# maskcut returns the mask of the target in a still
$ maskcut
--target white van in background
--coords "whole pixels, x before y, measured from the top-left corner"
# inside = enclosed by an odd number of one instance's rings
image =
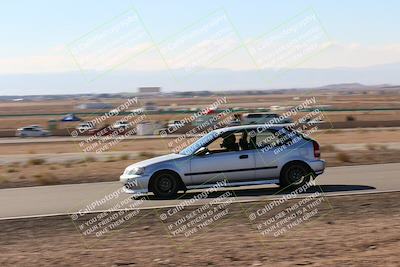
[[[241,123],[242,125],[257,124],[264,124],[268,123],[275,124],[282,124],[291,123],[293,122],[291,118],[285,118],[281,119],[279,114],[275,113],[261,112],[263,113],[247,113],[242,115]]]

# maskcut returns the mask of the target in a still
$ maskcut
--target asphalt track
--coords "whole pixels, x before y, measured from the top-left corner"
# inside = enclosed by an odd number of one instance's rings
[[[105,182],[101,183],[94,183],[48,186],[5,189],[0,190],[0,219],[11,219],[25,217],[48,216],[75,213],[79,211],[96,212],[110,209],[131,208],[148,209],[166,207],[172,207],[186,202],[203,191],[190,191],[176,200],[157,200],[150,196],[143,201],[133,200],[131,196],[122,192],[120,182]],[[393,191],[400,191],[400,163],[365,165],[327,168],[326,172],[317,178],[317,186],[310,189],[309,193],[318,188],[322,190],[326,196],[335,195],[363,194]],[[264,185],[262,186],[243,187],[231,189],[235,197],[234,202],[240,202],[257,201],[276,198],[280,193],[278,187],[274,185]],[[196,204],[201,204],[211,201],[229,189],[222,189],[222,192],[211,193],[208,198],[199,200]]]

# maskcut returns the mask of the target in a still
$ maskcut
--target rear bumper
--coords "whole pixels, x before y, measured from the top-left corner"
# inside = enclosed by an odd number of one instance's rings
[[[325,160],[316,160],[308,162],[309,165],[316,175],[320,175],[324,172],[326,165],[326,164]]]

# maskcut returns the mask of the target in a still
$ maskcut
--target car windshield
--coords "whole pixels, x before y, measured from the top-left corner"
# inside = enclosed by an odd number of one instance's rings
[[[181,151],[180,150],[179,154],[184,155],[191,155],[200,149],[200,148],[205,146],[217,137],[221,133],[214,131],[211,132],[205,135],[192,144],[187,147]]]

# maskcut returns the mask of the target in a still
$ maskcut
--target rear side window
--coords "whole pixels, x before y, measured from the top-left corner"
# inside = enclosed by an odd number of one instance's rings
[[[269,130],[258,133],[257,132],[256,138],[256,142],[257,148],[263,147],[267,145],[270,145],[277,142],[277,138],[274,131]]]
[[[287,135],[287,133],[281,130],[270,129],[266,129],[262,131],[254,131],[254,133],[256,133],[251,135],[250,142],[253,147],[258,149],[266,147],[270,147],[271,148],[283,145],[288,143],[291,141],[290,136]]]
[[[252,118],[261,118],[262,116],[262,114],[249,114],[248,113],[247,118],[251,119]]]
[[[312,139],[298,131],[295,130],[289,127],[285,127],[284,129],[290,133],[292,135],[294,135],[308,141],[311,141]]]

